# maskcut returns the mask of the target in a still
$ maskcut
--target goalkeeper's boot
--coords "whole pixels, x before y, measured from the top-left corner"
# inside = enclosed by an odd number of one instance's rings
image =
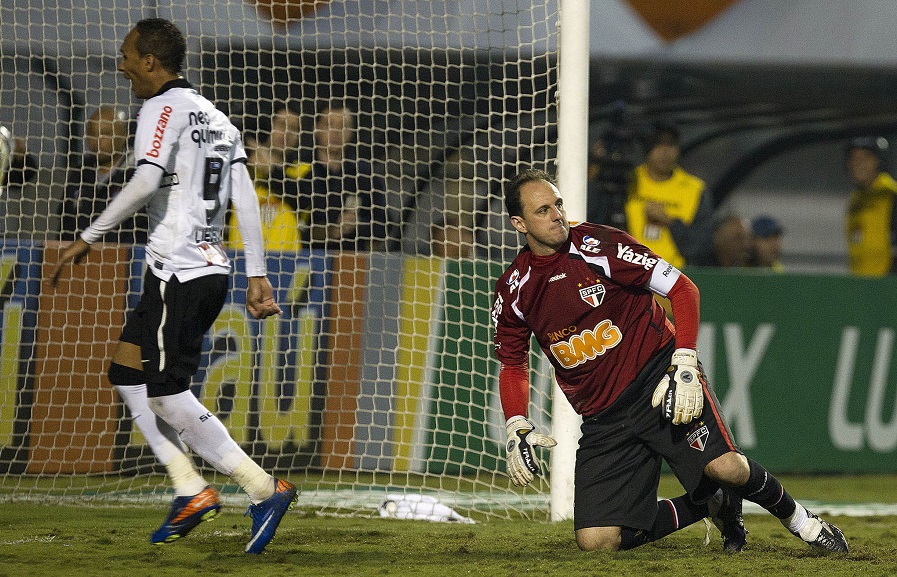
[[[292,508],[298,499],[296,487],[287,481],[275,479],[275,493],[263,502],[250,505],[246,513],[251,516],[252,521],[251,538],[244,551],[248,554],[260,554],[275,535],[276,530],[284,514]]]
[[[798,531],[792,531],[793,534],[809,544],[813,548],[826,553],[849,553],[849,547],[846,539],[842,532],[839,528],[832,524],[819,518],[818,516],[807,511],[808,518],[803,527]]]
[[[710,517],[714,524],[719,530],[723,538],[723,550],[732,553],[741,552],[746,543],[746,536],[748,532],[745,528],[742,513],[742,498],[728,489],[720,489],[714,495],[708,504]]]
[[[188,534],[194,528],[202,522],[214,519],[219,513],[222,505],[218,493],[211,487],[206,487],[203,491],[193,496],[176,497],[173,502],[170,513],[164,522],[151,536],[151,542],[155,544],[169,543]]]

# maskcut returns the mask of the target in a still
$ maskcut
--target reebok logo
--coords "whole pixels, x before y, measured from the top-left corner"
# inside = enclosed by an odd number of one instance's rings
[[[566,278],[566,273],[560,273],[549,278],[549,283]]]

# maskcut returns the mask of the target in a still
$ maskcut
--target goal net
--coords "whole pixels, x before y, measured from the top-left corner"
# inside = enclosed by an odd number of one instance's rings
[[[235,266],[230,299],[207,337],[192,390],[263,467],[298,484],[302,506],[333,514],[375,515],[386,498],[440,504],[470,519],[516,516],[548,518],[548,474],[526,489],[513,489],[504,472],[504,420],[499,403],[490,314],[493,284],[521,246],[503,211],[501,185],[523,165],[555,169],[558,0],[471,0],[444,2],[365,0],[166,1],[152,4],[123,0],[99,8],[72,1],[3,0],[0,10],[0,163],[3,169],[2,206],[0,392],[0,500],[64,498],[79,502],[133,501],[168,502],[171,486],[105,375],[123,322],[141,293],[146,219],[140,214],[95,246],[86,262],[65,270],[55,290],[47,280],[60,253],[129,177],[128,142],[140,103],[117,68],[121,41],[140,18],[161,16],[178,24],[189,42],[184,76],[243,129],[265,225],[268,269],[283,316],[255,322],[246,311],[241,240],[231,227],[225,233]],[[546,359],[533,353],[530,417],[541,430],[551,431],[551,373]],[[229,480],[197,460],[205,477],[236,503],[246,499]]]

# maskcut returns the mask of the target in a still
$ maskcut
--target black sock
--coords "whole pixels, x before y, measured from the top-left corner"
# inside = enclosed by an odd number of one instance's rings
[[[749,480],[742,486],[731,489],[744,499],[755,503],[768,510],[771,514],[780,519],[786,519],[792,515],[797,507],[794,500],[777,479],[758,463],[748,459],[750,470]]]
[[[651,530],[647,531],[637,530],[625,527],[621,528],[621,550],[631,549],[647,543],[655,541],[678,530],[688,526],[707,516],[708,512],[707,504],[695,504],[686,494],[672,499],[665,499],[658,501],[658,512]]]

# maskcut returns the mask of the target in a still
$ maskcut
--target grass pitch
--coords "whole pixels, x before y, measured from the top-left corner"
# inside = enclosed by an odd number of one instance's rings
[[[76,507],[42,504],[0,503],[0,577],[99,576],[156,577],[198,575],[267,577],[272,576],[438,576],[473,575],[484,577],[535,575],[573,577],[583,575],[638,576],[656,574],[664,577],[801,575],[874,577],[897,575],[897,516],[824,516],[843,529],[853,549],[848,556],[819,556],[785,530],[779,522],[766,513],[747,515],[748,547],[739,555],[723,554],[719,534],[713,529],[711,546],[703,547],[703,522],[634,551],[609,554],[582,553],[574,546],[572,522],[544,523],[521,520],[484,521],[472,526],[384,519],[321,517],[310,511],[293,511],[284,518],[276,537],[262,556],[243,555],[251,521],[229,506],[217,520],[201,525],[185,538],[166,546],[152,546],[147,538],[168,512],[158,507]],[[877,477],[783,478],[787,488],[801,500],[897,503],[897,478]],[[667,478],[661,488],[661,494],[674,495],[677,489]]]

